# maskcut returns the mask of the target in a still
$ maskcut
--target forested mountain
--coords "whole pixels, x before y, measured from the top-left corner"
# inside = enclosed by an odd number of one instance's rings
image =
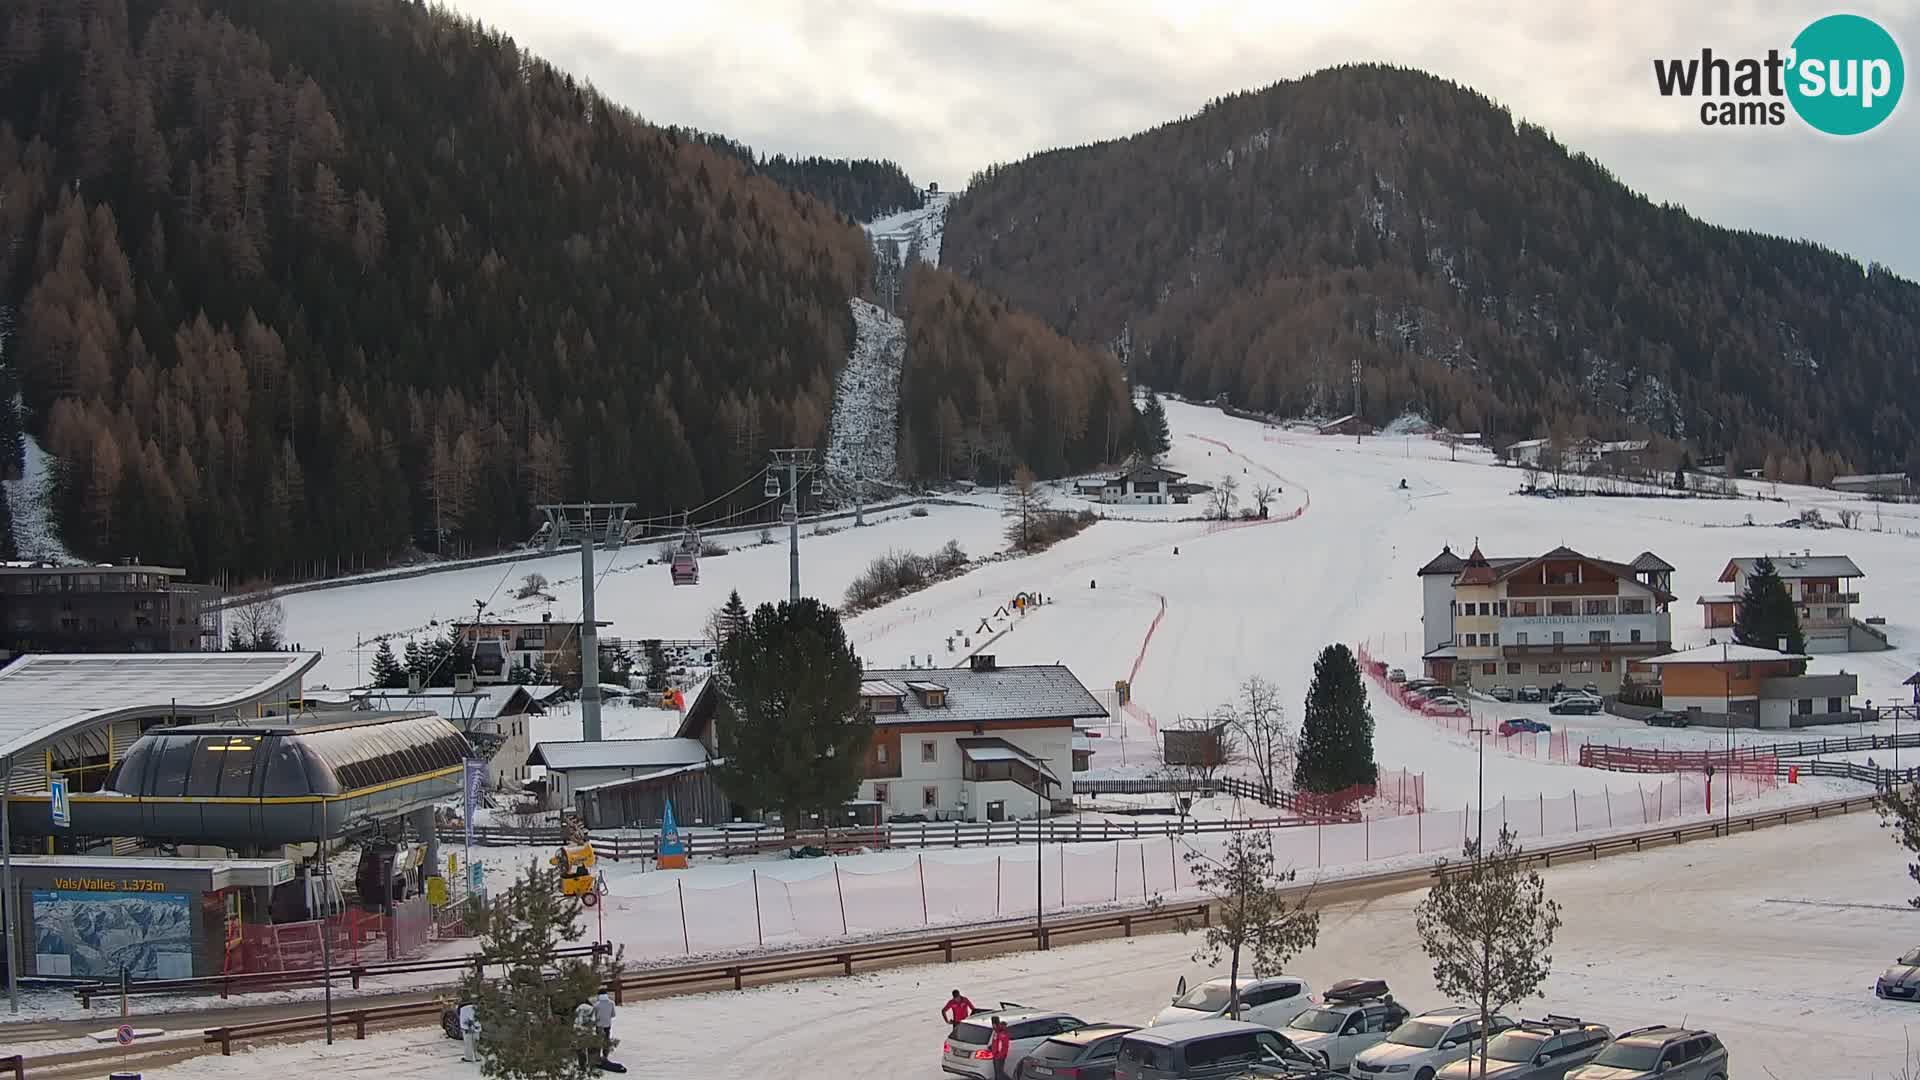
[[[927,479],[962,477],[1004,482],[1021,463],[1046,476],[1087,469],[1126,456],[1133,422],[1131,399],[1118,362],[1111,353],[1071,342],[1034,316],[1010,309],[1004,300],[945,271],[918,262],[907,270],[904,299],[908,359],[901,382],[899,461],[904,475]]]
[[[778,154],[768,157],[727,136],[685,128],[675,128],[676,133],[737,157],[753,172],[767,177],[786,189],[813,196],[858,221],[870,221],[893,212],[922,207],[926,197],[898,164],[890,160],[860,159],[832,159],[815,156],[794,159]]]
[[[1833,468],[1919,468],[1912,387],[1920,365],[1920,287],[1812,244],[1707,226],[1675,206],[1656,206],[1621,185],[1602,167],[1475,93],[1421,72],[1353,65],[1213,102],[1197,115],[1121,140],[1045,153],[979,174],[949,209],[942,262],[1087,343],[1111,343],[1129,359],[1135,379],[1194,395],[1224,394],[1253,409],[1335,416],[1350,410],[1352,365],[1362,368],[1364,415],[1377,422],[1414,409],[1445,425],[1510,440],[1541,434],[1655,431],[1758,467],[1768,456]]]

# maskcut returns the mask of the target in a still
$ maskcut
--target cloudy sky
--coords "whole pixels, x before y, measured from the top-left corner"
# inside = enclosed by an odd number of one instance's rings
[[[1811,239],[1920,280],[1920,94],[1913,89],[1892,118],[1870,134],[1843,140],[1821,136],[1792,121],[1784,128],[1716,129],[1700,126],[1696,104],[1657,95],[1650,60],[1698,54],[1703,45],[1734,58],[1785,48],[1809,21],[1840,9],[1876,19],[1903,44],[1909,68],[1920,62],[1920,4],[1910,0],[1851,0],[1841,9],[1808,0],[1725,0],[1699,4],[1652,0],[824,0],[451,0],[651,120],[722,132],[767,152],[892,158],[916,180],[956,188],[978,169],[1045,149],[1121,136],[1192,112],[1210,98],[1357,60],[1414,66],[1474,87],[1606,163],[1623,181],[1657,201],[1673,201],[1718,224]]]

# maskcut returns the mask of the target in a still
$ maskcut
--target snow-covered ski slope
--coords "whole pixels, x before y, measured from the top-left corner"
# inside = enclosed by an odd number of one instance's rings
[[[53,457],[44,451],[33,436],[22,432],[21,476],[4,481],[4,496],[11,517],[14,547],[19,559],[67,564],[76,561],[63,545],[53,524],[50,506]],[[11,307],[0,305],[0,364],[11,363],[8,353],[16,314]],[[17,393],[11,405],[16,412],[23,410],[24,402]]]
[[[841,481],[891,481],[895,477],[898,429],[899,388],[905,347],[904,321],[857,296],[849,301],[855,327],[855,340],[847,363],[837,378],[826,463],[828,474]]]
[[[921,260],[939,266],[945,221],[951,193],[928,194],[923,207],[902,211],[867,223],[866,229],[876,243],[890,242],[896,244],[904,262],[907,255],[916,253]]]
[[[1550,1011],[1604,1023],[1616,1032],[1654,1023],[1685,1024],[1716,1032],[1731,1051],[1732,1075],[1800,1080],[1900,1076],[1914,1006],[1874,999],[1872,980],[1897,954],[1911,947],[1915,914],[1903,905],[1913,886],[1871,815],[1853,815],[1589,863],[1560,864],[1547,871],[1547,893],[1564,907],[1544,993],[1506,1012],[1532,1018]],[[616,1058],[636,1072],[694,1080],[774,1076],[863,1080],[934,1080],[941,1075],[938,1005],[957,986],[978,1002],[1011,1000],[1099,1021],[1141,1024],[1164,1006],[1178,978],[1192,983],[1221,972],[1194,963],[1194,937],[1163,933],[957,963],[912,966],[857,975],[628,1003],[615,1018]],[[1287,966],[1321,988],[1358,973],[1387,980],[1397,998],[1416,1012],[1449,1004],[1433,988],[1431,968],[1415,936],[1415,892],[1328,907],[1317,944]],[[459,1045],[424,1027],[325,1045],[274,1046],[147,1071],[151,1080],[237,1080],[268,1075],[339,1075],[371,1080],[473,1075],[457,1062]]]
[[[869,666],[957,665],[972,648],[994,653],[1002,664],[1064,661],[1090,689],[1131,678],[1135,702],[1160,722],[1212,710],[1250,674],[1275,680],[1297,719],[1316,653],[1328,642],[1368,642],[1381,658],[1415,669],[1421,648],[1419,568],[1446,542],[1463,551],[1479,541],[1490,556],[1540,553],[1562,543],[1593,556],[1625,560],[1649,549],[1675,565],[1673,623],[1677,645],[1704,644],[1708,637],[1694,596],[1721,590],[1715,579],[1728,557],[1793,550],[1848,554],[1863,568],[1863,613],[1886,615],[1894,652],[1816,657],[1812,670],[1858,672],[1861,699],[1904,701],[1920,638],[1920,507],[1882,507],[1880,533],[1869,505],[1860,530],[1815,531],[1743,524],[1786,520],[1808,507],[1867,506],[1836,493],[1780,486],[1782,502],[1599,498],[1540,499],[1513,495],[1521,474],[1416,437],[1355,440],[1284,432],[1170,400],[1175,445],[1166,462],[1199,482],[1238,476],[1243,491],[1264,478],[1284,487],[1267,523],[1227,528],[1171,519],[1203,507],[1115,507],[1115,512],[1160,520],[1109,520],[1039,555],[996,562],[851,620],[848,632]],[[508,600],[520,575],[536,569],[554,582],[556,618],[578,611],[577,556],[564,554],[520,563],[287,597],[289,636],[329,652],[314,678],[339,687],[354,682],[354,634],[373,635],[471,615],[474,599],[498,595],[493,611],[539,612]],[[643,565],[649,545],[622,551],[601,585],[597,610],[618,637],[696,638],[708,613],[735,587],[751,605],[786,595],[786,547],[779,543],[703,560],[700,586],[674,588],[664,567]],[[929,551],[953,537],[976,558],[1004,548],[996,495],[983,494],[970,505],[938,505],[919,519],[897,511],[884,523],[801,540],[802,580],[807,592],[837,602],[852,577],[887,549]],[[1469,737],[1449,734],[1376,696],[1380,763],[1426,772],[1429,806],[1461,806],[1476,786],[1476,756]],[[1487,754],[1487,790],[1520,798],[1602,788],[1605,781],[1573,766]],[[1709,740],[1713,732],[1660,732],[1605,717],[1553,719],[1555,728],[1620,739]],[[1021,618],[995,618],[997,608],[1018,591],[1041,592],[1048,602]],[[1129,766],[1153,741],[1142,719],[1127,724]],[[1102,741],[1095,767],[1117,767],[1117,741]]]

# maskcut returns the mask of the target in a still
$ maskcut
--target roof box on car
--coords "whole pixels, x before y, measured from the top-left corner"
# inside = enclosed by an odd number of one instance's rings
[[[1323,998],[1329,1002],[1347,1002],[1386,997],[1390,993],[1386,980],[1375,978],[1349,979],[1336,982],[1324,991]]]

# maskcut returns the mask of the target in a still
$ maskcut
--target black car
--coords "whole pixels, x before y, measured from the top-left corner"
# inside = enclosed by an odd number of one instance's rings
[[[1017,1080],[1113,1080],[1121,1037],[1137,1028],[1131,1025],[1092,1024],[1072,1031],[1052,1036],[1021,1060],[1016,1073]]]
[[[1646,718],[1645,723],[1650,726],[1681,728],[1688,727],[1688,720],[1683,714],[1666,711],[1652,713]]]
[[[1597,715],[1603,710],[1599,699],[1582,695],[1569,695],[1563,697],[1549,706],[1549,712],[1556,715],[1578,714]]]

